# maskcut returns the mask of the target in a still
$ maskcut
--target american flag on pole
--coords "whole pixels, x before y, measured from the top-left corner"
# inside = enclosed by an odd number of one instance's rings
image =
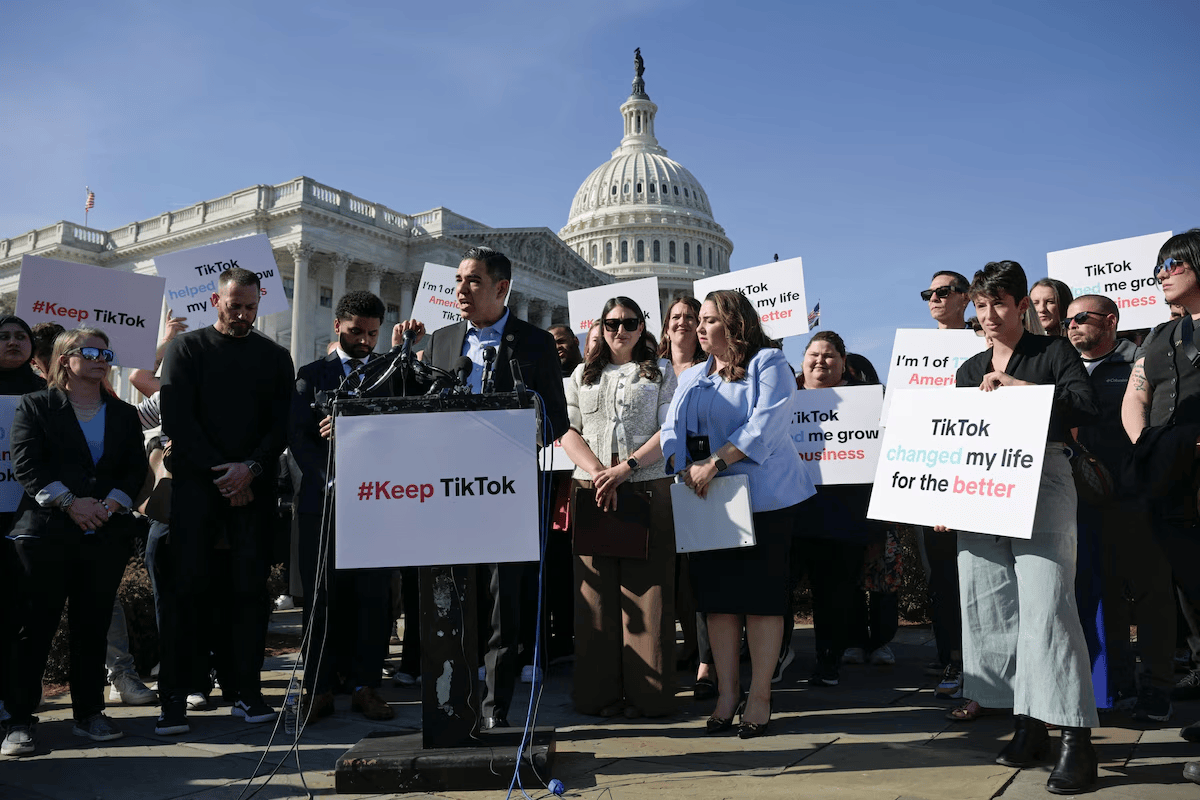
[[[85,187],[86,194],[85,211],[90,211],[94,206],[94,192],[90,191],[89,187]]]
[[[818,325],[820,320],[820,304],[819,301],[808,315],[807,320],[809,328],[811,329]]]

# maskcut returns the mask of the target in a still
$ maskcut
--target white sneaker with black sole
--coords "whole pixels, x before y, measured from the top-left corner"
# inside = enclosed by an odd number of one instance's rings
[[[270,706],[260,696],[248,703],[243,700],[236,701],[232,708],[232,715],[244,719],[247,723],[259,724],[275,721],[278,712]]]
[[[215,706],[206,695],[201,693],[192,693],[187,696],[186,701],[186,707],[188,711],[202,711],[211,709]]]

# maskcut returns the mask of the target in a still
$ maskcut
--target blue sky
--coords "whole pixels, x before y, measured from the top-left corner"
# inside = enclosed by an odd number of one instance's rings
[[[622,131],[618,107],[629,93],[634,46],[645,55],[647,92],[660,108],[655,129],[663,146],[701,181],[734,246],[733,269],[802,255],[810,304],[821,299],[823,323],[881,366],[890,355],[893,330],[930,323],[917,293],[937,268],[972,273],[990,259],[1013,258],[1042,278],[1046,251],[1200,224],[1200,50],[1191,41],[1200,25],[1200,2],[893,2],[853,3],[532,2],[429,4],[384,2],[92,3],[19,1],[5,6],[7,45],[0,53],[0,97],[7,112],[0,133],[0,238],[62,220],[83,221],[83,185],[98,193],[90,225],[108,229],[259,183],[280,183],[301,174],[410,214],[441,205],[494,226],[563,226],[578,184],[616,147]]]

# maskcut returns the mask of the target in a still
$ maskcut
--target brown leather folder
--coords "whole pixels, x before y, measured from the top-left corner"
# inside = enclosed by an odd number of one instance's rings
[[[576,487],[572,498],[572,532],[575,552],[580,555],[638,559],[648,559],[648,549],[651,491],[634,483],[625,483],[617,486],[617,509],[612,511],[605,511],[597,507],[594,488]]]

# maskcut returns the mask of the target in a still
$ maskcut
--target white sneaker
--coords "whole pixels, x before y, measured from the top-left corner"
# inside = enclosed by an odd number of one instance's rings
[[[783,678],[784,672],[787,668],[795,659],[795,653],[793,649],[789,647],[778,660],[771,681],[772,684],[779,683]]]
[[[523,683],[533,684],[535,681],[542,684],[544,675],[542,670],[531,664],[523,666],[520,680]]]
[[[869,657],[869,663],[873,665],[895,665],[895,657],[889,646],[885,645],[878,648],[871,653]]]
[[[293,598],[289,595],[281,595],[275,600],[274,605],[276,610],[290,610],[296,608]]]
[[[201,711],[211,709],[213,706],[207,696],[201,693],[192,693],[187,696],[186,701],[186,707],[188,711]]]
[[[11,756],[18,756],[32,754],[36,748],[32,725],[15,725],[7,729],[0,748],[0,755]]]
[[[108,697],[110,702],[121,702],[127,705],[147,705],[158,701],[158,694],[147,687],[134,675],[127,673],[121,673],[113,677]]]
[[[856,647],[846,648],[843,654],[842,663],[847,664],[861,664],[865,663],[865,653],[864,648]]]

